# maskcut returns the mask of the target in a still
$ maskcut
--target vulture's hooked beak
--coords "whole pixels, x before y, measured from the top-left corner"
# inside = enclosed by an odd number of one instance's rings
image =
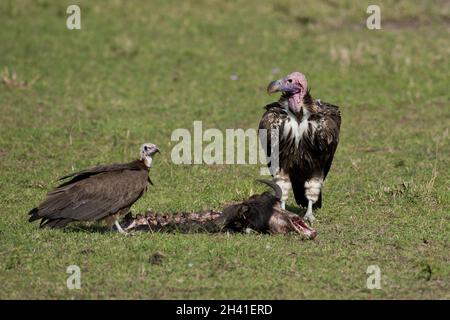
[[[283,86],[281,80],[275,80],[270,83],[267,88],[267,93],[270,95],[277,92],[281,91]]]
[[[160,153],[160,149],[155,145],[149,150],[150,152],[150,156],[154,156],[156,153]]]

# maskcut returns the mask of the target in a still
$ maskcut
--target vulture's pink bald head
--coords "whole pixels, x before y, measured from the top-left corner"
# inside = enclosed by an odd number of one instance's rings
[[[293,111],[298,112],[302,104],[303,98],[307,92],[308,89],[306,77],[302,73],[298,72],[293,72],[282,79],[276,80],[271,82],[267,88],[267,91],[269,95],[276,92],[282,92],[284,97],[288,98],[289,102],[289,106]]]
[[[306,78],[302,73],[298,72],[293,72],[285,77],[285,78],[273,81],[270,83],[267,89],[268,95],[280,91],[287,94],[292,95],[298,94],[302,96],[306,93],[307,89],[307,82]]]

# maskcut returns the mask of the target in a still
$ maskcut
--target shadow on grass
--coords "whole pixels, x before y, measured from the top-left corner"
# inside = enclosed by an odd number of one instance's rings
[[[306,211],[302,208],[298,207],[299,206],[286,205],[286,210],[287,210],[300,216],[303,217]]]
[[[75,233],[98,233],[103,234],[108,233],[112,233],[116,232],[111,230],[105,226],[97,225],[83,225],[79,224],[81,225],[73,225],[68,227],[64,229],[64,232]]]

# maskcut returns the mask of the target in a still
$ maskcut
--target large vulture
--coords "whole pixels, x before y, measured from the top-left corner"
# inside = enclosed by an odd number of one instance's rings
[[[322,204],[321,188],[330,168],[338,144],[341,119],[339,107],[319,100],[315,100],[311,97],[306,78],[302,73],[295,72],[282,79],[271,82],[267,89],[268,94],[283,92],[279,101],[268,105],[259,125],[259,129],[267,129],[267,148],[268,164],[275,182],[282,188],[282,208],[284,208],[290,188],[292,187],[297,204],[307,208],[305,218],[310,222],[314,222],[313,208],[320,208]],[[278,138],[278,165],[271,166],[274,161],[276,154],[271,155],[273,137],[271,133],[275,133]]]
[[[60,180],[70,178],[72,179],[63,183],[47,194],[46,198],[40,205],[29,212],[29,222],[41,219],[40,227],[61,228],[74,221],[97,221],[105,219],[110,229],[114,224],[120,233],[126,234],[117,221],[122,214],[126,214],[134,203],[143,195],[151,181],[148,174],[152,163],[152,156],[160,150],[154,144],[146,143],[141,146],[140,153],[140,159],[124,164],[101,165],[62,177]]]

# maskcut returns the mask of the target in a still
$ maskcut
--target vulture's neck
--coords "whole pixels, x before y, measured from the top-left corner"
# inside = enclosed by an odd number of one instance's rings
[[[132,167],[134,167],[139,170],[147,170],[147,172],[150,168],[151,164],[150,162],[150,166],[147,166],[145,159],[137,159],[130,163]]]
[[[310,121],[310,116],[314,113],[314,103],[308,91],[301,99],[298,99],[298,103],[296,105],[292,105],[293,99],[290,97],[285,97],[286,99],[282,103],[283,106],[287,113],[287,117],[284,123],[284,127],[283,134],[288,140],[294,141],[293,147],[296,148],[299,146],[299,142],[303,139],[304,135],[310,133],[310,126],[314,131],[316,126],[315,123]]]
[[[315,111],[313,107],[314,101],[308,90],[303,96],[299,94],[288,96],[283,95],[280,99],[280,102],[288,112],[293,114],[299,122],[307,119],[302,119],[305,117],[309,117],[309,115]]]
[[[151,168],[153,159],[150,157],[144,157],[143,160],[143,162],[145,166],[147,169],[148,171]]]

